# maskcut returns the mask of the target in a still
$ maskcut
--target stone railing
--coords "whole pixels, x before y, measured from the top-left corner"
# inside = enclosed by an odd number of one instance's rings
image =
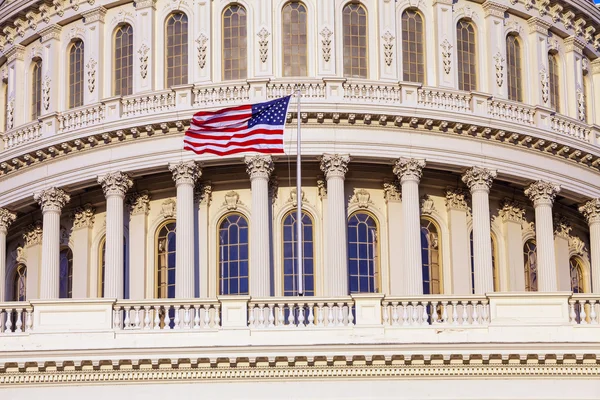
[[[418,90],[418,103],[422,105],[430,108],[453,111],[468,112],[472,112],[472,107],[471,103],[472,97],[469,92],[453,91],[435,88],[422,88]]]
[[[535,124],[535,108],[521,103],[493,98],[488,100],[488,112],[491,117],[501,120],[506,120],[512,122],[523,124],[531,125]]]
[[[391,84],[388,85],[375,83],[366,81],[351,80],[344,83],[343,86],[343,94],[344,100],[351,102],[385,104],[400,104],[402,101],[402,95],[400,86]]]
[[[67,132],[85,128],[103,123],[105,118],[105,106],[102,102],[87,106],[83,106],[65,111],[60,113],[57,118],[58,120],[58,132]]]
[[[267,98],[272,99],[294,94],[298,88],[301,90],[303,101],[315,99],[324,99],[326,96],[326,85],[322,80],[306,81],[300,82],[295,82],[291,81],[287,82],[275,82],[267,84]]]
[[[129,301],[118,301],[113,308],[113,325],[115,330],[167,330],[190,329],[197,330],[216,329],[220,328],[220,303],[215,300],[178,301],[169,299],[161,300]]]
[[[7,303],[0,303],[0,335],[9,335],[27,332],[31,332],[33,323],[32,318],[33,307],[28,302],[11,302]]]
[[[580,121],[563,116],[559,115],[555,115],[551,117],[551,127],[552,131],[565,135],[570,136],[583,141],[590,141],[590,133],[591,131],[588,125]]]
[[[268,328],[299,327],[325,327],[329,328],[354,326],[355,317],[353,312],[354,300],[349,297],[345,299],[318,298],[308,297],[288,298],[279,298],[253,299],[248,306],[248,327],[253,328]]]
[[[250,97],[250,85],[245,82],[241,82],[237,83],[231,83],[204,85],[196,85],[192,90],[194,96],[193,107],[205,106],[232,105],[248,102]]]
[[[387,297],[382,301],[383,311],[383,325],[388,326],[417,326],[438,325],[442,324],[467,326],[484,325],[489,324],[489,300],[484,296],[429,296],[425,297],[421,296],[412,298],[393,298]]]
[[[8,131],[3,137],[4,147],[5,149],[9,149],[35,140],[41,136],[41,132],[42,124],[37,120],[22,126],[15,130]]]
[[[569,301],[569,317],[572,324],[581,325],[596,325],[600,324],[600,294],[574,294]]]
[[[165,90],[144,95],[136,95],[124,97],[121,101],[122,107],[122,116],[129,117],[159,113],[173,110],[175,107],[175,93],[171,90]]]

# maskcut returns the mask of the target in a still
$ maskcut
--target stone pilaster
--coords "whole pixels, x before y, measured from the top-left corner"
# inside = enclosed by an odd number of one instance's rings
[[[124,242],[124,200],[126,192],[132,187],[133,183],[127,174],[117,171],[108,174],[98,178],[98,182],[102,187],[107,201],[106,212],[106,250],[105,257],[104,298],[110,298],[123,299],[124,295],[124,256],[123,252]]]
[[[452,272],[453,294],[462,295],[472,294],[471,281],[469,237],[467,222],[468,207],[466,199],[467,194],[462,188],[446,188],[446,205],[448,216],[448,222],[450,233],[450,242],[452,266]]]
[[[591,274],[592,278],[591,287],[592,293],[600,293],[600,197],[589,201],[580,207],[579,210],[584,216],[588,223],[590,231],[590,242]]]
[[[105,98],[102,85],[104,82],[103,76],[104,68],[104,60],[103,53],[105,36],[104,33],[104,19],[107,11],[104,7],[100,6],[82,13],[85,23],[85,37],[84,60],[85,71],[84,98],[84,105],[96,103]],[[109,80],[113,77],[107,77]]]
[[[0,208],[0,302],[8,301],[5,297],[6,267],[6,240],[8,229],[13,222],[14,222],[17,215],[4,208]]]
[[[525,291],[524,266],[522,235],[522,224],[524,220],[525,210],[521,204],[511,199],[506,198],[502,202],[499,212],[502,222],[503,235],[506,246],[506,256],[508,267],[509,277],[507,290],[514,291]]]
[[[90,275],[89,266],[91,259],[91,252],[92,230],[95,219],[95,208],[90,204],[86,204],[82,207],[78,207],[73,210],[73,229],[72,233],[73,249],[73,283],[72,288],[73,298],[84,298],[95,297],[95,293],[90,287],[89,283]],[[94,292],[90,293],[90,288]]]
[[[402,257],[403,251],[403,233],[402,206],[400,184],[397,180],[386,180],[384,183],[384,196],[387,207],[389,244],[390,282],[390,295],[395,296],[402,295],[403,291],[404,270]]]
[[[209,258],[209,208],[212,197],[212,186],[210,181],[205,181],[197,188],[196,195],[196,200],[198,204],[198,243],[199,275],[199,298],[206,298],[210,297],[210,287],[209,282],[210,277]]]
[[[59,299],[59,287],[60,271],[59,267],[60,257],[60,218],[62,209],[66,203],[70,202],[70,197],[64,190],[53,187],[34,194],[34,200],[41,206],[43,217],[42,259],[40,299]]]
[[[147,191],[141,191],[128,194],[125,201],[129,209],[129,299],[136,300],[140,300],[146,298],[145,293],[145,274],[147,263],[147,239],[148,227],[147,216],[149,212],[149,204],[151,197]]]
[[[484,39],[486,44],[487,64],[491,67],[487,68],[486,85],[479,90],[489,93],[493,96],[501,98],[507,98],[506,59],[505,25],[504,14],[508,8],[505,4],[488,0],[483,3],[483,7],[485,15],[485,27],[486,34]]]
[[[327,188],[327,205],[325,227],[325,235],[328,239],[325,260],[325,295],[332,296],[344,296],[348,294],[347,238],[346,202],[344,188],[345,177],[350,159],[350,155],[332,154],[324,154],[321,158],[320,168],[324,172]]]
[[[54,57],[60,52],[61,36],[62,26],[54,24],[46,27],[39,31],[43,48],[42,69],[42,104],[41,115],[59,111],[62,101],[59,101],[59,96],[66,97],[68,88],[60,88],[60,69],[65,61],[60,57]]]
[[[554,240],[555,256],[557,272],[557,291],[571,291],[570,265],[570,255],[569,244],[570,234],[572,227],[566,217],[556,213],[553,218],[554,230]]]
[[[541,181],[533,182],[525,191],[525,195],[533,202],[535,210],[536,238],[536,251],[538,263],[538,290],[541,292],[552,292],[557,290],[557,275],[555,255],[552,207],[556,196],[560,191],[560,186],[549,182]]]

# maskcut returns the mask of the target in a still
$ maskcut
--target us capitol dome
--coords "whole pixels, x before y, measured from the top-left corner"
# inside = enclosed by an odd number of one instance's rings
[[[111,398],[377,399],[594,399],[600,390],[600,9],[588,0],[239,0],[6,0],[0,4],[0,383],[3,398]],[[197,155],[183,149],[183,138],[194,113],[272,100],[292,94],[284,137],[284,154]],[[296,191],[297,122],[301,127],[302,191]],[[296,257],[296,224],[302,228],[302,260]],[[302,199],[301,223],[294,211]]]

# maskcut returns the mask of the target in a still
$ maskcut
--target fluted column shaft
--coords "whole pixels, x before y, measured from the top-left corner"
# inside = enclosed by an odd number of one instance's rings
[[[493,282],[493,270],[491,240],[491,230],[489,204],[489,193],[492,182],[496,176],[496,172],[477,167],[473,167],[464,174],[462,179],[471,191],[472,201],[473,225],[473,248],[474,270],[474,286],[475,294],[484,294],[494,291]]]
[[[42,250],[42,261],[41,282],[40,299],[55,299],[59,298],[60,270],[60,221],[61,211],[65,204],[70,200],[70,196],[61,189],[55,188],[51,188],[34,194],[34,199],[39,203],[42,209],[43,219]]]
[[[592,280],[591,285],[591,289],[592,293],[600,293],[600,197],[589,201],[584,205],[579,208],[579,210],[585,217],[589,225],[590,233],[590,246],[591,276]]]
[[[195,183],[200,174],[198,168],[194,162],[183,162],[176,164],[172,164],[168,167],[173,174],[173,179],[176,183],[177,193],[177,200],[176,219],[177,229],[176,252],[175,289],[175,298],[194,298],[194,218],[194,189]]]
[[[402,211],[404,227],[404,254],[403,258],[405,267],[404,288],[405,295],[418,295],[423,294],[423,282],[420,227],[420,217],[419,184],[423,169],[426,161],[413,159],[400,159],[395,162],[394,172],[400,180],[402,193]]]
[[[5,297],[6,267],[6,238],[9,227],[16,218],[16,215],[5,209],[0,208],[0,302],[6,301]]]
[[[533,201],[535,210],[536,240],[536,252],[538,264],[538,291],[543,292],[552,292],[557,290],[557,274],[555,257],[554,236],[554,229],[552,213],[552,206],[556,196],[560,191],[560,186],[543,181],[539,181],[532,184],[525,190],[525,194]]]
[[[98,181],[102,186],[106,199],[106,242],[104,282],[104,297],[109,298],[124,299],[124,255],[123,251],[124,243],[124,200],[126,192],[131,188],[133,183],[127,175],[121,172],[114,172],[99,178]]]
[[[251,296],[260,297],[265,297],[269,296],[271,291],[270,278],[269,207],[269,196],[268,189],[269,177],[273,170],[273,164],[270,156],[249,156],[244,159],[247,166],[247,171],[250,177],[251,185],[252,203],[251,207],[250,244],[250,286],[249,290]]]
[[[345,176],[350,159],[349,155],[329,154],[324,154],[321,160],[321,169],[325,174],[327,189],[327,209],[325,225],[325,235],[329,238],[326,251],[325,280],[325,295],[332,296],[344,296],[348,294],[347,233],[346,205],[344,191]]]

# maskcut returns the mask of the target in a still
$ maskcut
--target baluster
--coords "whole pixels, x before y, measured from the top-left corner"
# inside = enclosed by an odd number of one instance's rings
[[[472,302],[472,325],[479,325],[478,316],[478,309],[479,305],[478,302]]]
[[[333,314],[333,307],[332,303],[327,303],[328,311],[328,322],[327,326],[332,326],[333,324],[334,319]]]
[[[314,326],[314,316],[313,311],[314,313],[314,304],[309,304],[308,307],[309,314],[308,317],[308,326]]]
[[[596,309],[596,302],[592,301],[590,303],[591,310],[590,311],[590,324],[592,324],[594,325],[598,324]]]
[[[304,327],[305,316],[304,315],[305,311],[304,307],[304,303],[299,303],[298,306],[298,313],[299,311],[298,320],[298,326],[300,327]]]
[[[174,319],[173,321],[174,325],[173,329],[176,330],[177,330],[181,329],[180,322],[180,318],[181,306],[173,306],[174,312]]]
[[[125,316],[124,323],[124,329],[129,329],[131,321],[130,320],[130,308],[128,307],[124,307]]]
[[[429,321],[428,323],[429,318],[428,311],[427,309],[430,304],[432,308],[431,315],[431,319],[433,325],[433,323],[435,318],[434,315],[438,316],[437,315],[437,313],[434,308],[435,307],[433,302],[429,303],[430,302],[421,302],[423,309],[421,325],[428,325]]]
[[[570,301],[570,314],[569,312],[570,322],[573,324],[577,324],[576,317],[575,306],[574,301]]]
[[[16,326],[15,332],[19,333],[23,332],[22,327],[23,323],[22,322],[22,316],[23,310],[19,310],[17,309],[16,313],[17,317]]]
[[[167,305],[163,307],[163,308],[165,312],[164,315],[164,325],[163,329],[170,330],[171,328],[170,324],[171,322],[170,312],[172,307],[175,311],[175,307],[171,306],[172,305]]]
[[[10,334],[12,330],[12,325],[11,316],[12,310],[10,309],[5,309],[5,316],[6,320],[5,325],[5,333]]]
[[[255,324],[254,309],[254,305],[250,305],[249,308],[249,326],[253,328],[256,327]]]
[[[418,325],[418,315],[417,304],[414,303],[416,302],[411,302],[412,306],[412,318],[411,325]]]
[[[288,327],[291,328],[295,326],[295,319],[294,312],[295,306],[293,303],[289,303],[291,304],[288,304]]]
[[[264,304],[260,303],[262,304],[259,304],[259,327],[261,328],[265,328],[264,308]]]
[[[462,325],[466,325],[468,324],[468,320],[467,305],[464,301],[461,301],[460,303],[462,307]]]
[[[344,322],[343,309],[343,305],[339,305],[339,302],[338,304],[338,320],[336,324],[337,325],[345,325]]]
[[[274,305],[275,304],[272,303],[268,304],[268,313],[269,311],[268,320],[269,324],[268,327],[272,327],[276,326],[274,324],[275,319],[274,314]]]
[[[120,314],[119,309],[120,311],[120,306],[117,305],[113,310],[113,329],[118,329],[120,326]]]
[[[149,307],[144,307],[144,330],[150,330],[151,319],[150,318],[150,312],[151,308]]]
[[[277,306],[278,312],[278,326],[284,326],[285,324],[284,308],[284,304],[279,304],[278,302]]]
[[[218,304],[214,306],[214,320],[213,327],[219,327],[220,325],[220,304]]]
[[[409,318],[408,315],[407,303],[403,302],[402,303],[403,312],[402,319],[402,325],[405,326],[409,324],[408,319]]]
[[[318,303],[318,311],[317,322],[318,320],[317,326],[324,326],[324,316],[323,309],[324,303]]]
[[[446,323],[448,322],[448,318],[447,307],[449,303],[449,302],[444,303],[443,301],[442,303],[442,314],[441,321],[442,323]]]
[[[25,328],[25,332],[30,332],[32,329],[32,311],[29,309],[27,309],[26,312],[26,319]]]
[[[486,302],[485,301],[482,305],[482,324],[486,324],[489,323],[488,316],[488,310],[489,304]]]
[[[209,306],[202,306],[202,308],[204,311],[203,326],[201,327],[206,328],[210,328],[210,313],[211,307]],[[199,318],[201,307],[200,309],[200,305],[198,308],[198,316]]]
[[[581,302],[580,303],[580,324],[585,325],[587,324],[585,308],[587,301],[583,301]]]
[[[348,311],[348,326],[354,326],[354,317],[353,310],[351,305],[348,305],[347,309]]]
[[[140,306],[135,306],[134,309],[135,316],[134,323],[136,329],[139,329],[141,321],[140,320]]]
[[[191,322],[190,309],[189,311],[190,306],[189,305],[185,305],[184,308],[184,329],[190,329],[191,327]]]
[[[153,325],[154,323],[153,329],[156,330],[162,329],[160,327],[160,306],[155,306],[153,307],[154,313],[154,318]]]
[[[392,305],[392,325],[394,325],[395,326],[399,324],[399,317],[400,319],[398,312],[398,302],[393,302]]]
[[[384,326],[386,326],[391,325],[389,320],[389,316],[388,309],[390,303],[386,302],[384,306],[383,304],[383,320]]]

